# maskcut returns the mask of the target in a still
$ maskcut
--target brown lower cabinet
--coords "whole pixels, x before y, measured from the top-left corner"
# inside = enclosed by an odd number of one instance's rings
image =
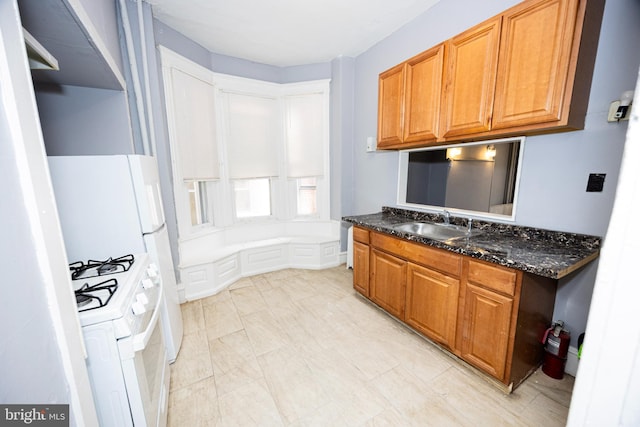
[[[405,322],[429,338],[450,349],[455,349],[457,311],[460,283],[459,279],[413,263],[409,263],[406,293],[406,309]]]
[[[369,297],[369,246],[360,242],[354,241],[353,251],[354,261],[353,270],[354,268],[353,279],[354,288],[360,293],[365,296]]]
[[[511,320],[513,309],[514,299],[475,285],[467,283],[461,308],[462,314],[460,356],[469,362],[497,379],[502,380],[504,375],[510,338]]]
[[[371,248],[370,253],[370,279],[369,298],[388,312],[399,319],[404,320],[405,302],[405,294],[407,263],[405,260],[381,251],[375,248]]]
[[[547,327],[551,324],[557,284],[555,280],[508,268],[444,250],[390,236],[361,227],[354,227],[354,288],[383,309],[429,339],[503,384],[505,390],[510,391],[519,384],[541,364],[544,348],[539,341]]]

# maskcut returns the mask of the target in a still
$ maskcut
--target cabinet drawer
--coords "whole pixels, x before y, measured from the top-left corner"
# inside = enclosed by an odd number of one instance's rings
[[[369,230],[354,226],[353,229],[353,237],[354,241],[360,242],[365,244],[369,244]]]
[[[442,250],[388,236],[383,234],[373,232],[370,234],[371,244],[385,251],[399,256],[409,261],[447,273],[456,277],[460,275],[462,256]]]
[[[503,267],[487,264],[472,260],[468,260],[469,267],[468,272],[468,281],[482,286],[486,288],[512,296],[515,294],[515,290],[517,279],[517,271]]]

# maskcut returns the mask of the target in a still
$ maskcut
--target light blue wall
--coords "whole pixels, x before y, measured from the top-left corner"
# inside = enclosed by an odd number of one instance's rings
[[[45,86],[36,86],[36,97],[46,149],[48,155],[80,155],[133,154],[134,150],[131,136],[126,96],[125,92],[119,91],[71,86]]]
[[[170,27],[157,20],[153,20],[153,27],[155,44],[164,46],[176,52],[203,67],[209,68],[211,59],[211,54],[205,48],[184,36]]]
[[[332,219],[337,220],[343,216],[343,212],[351,210],[352,201],[351,192],[343,189],[353,187],[352,150],[344,150],[343,147],[349,147],[353,138],[354,94],[354,81],[355,59],[348,57],[338,57],[332,61],[331,98],[330,172],[331,182],[331,208],[330,215]],[[347,228],[343,225],[341,232],[341,250],[346,251],[347,235]]]
[[[280,83],[281,79],[280,68],[274,66],[252,62],[242,59],[214,53],[210,53],[211,59],[208,68],[215,72],[236,76],[267,81],[271,82]]]
[[[156,44],[164,46],[172,50],[206,68],[218,73],[278,83],[289,83],[313,80],[326,79],[331,77],[331,63],[324,63],[312,64],[290,67],[278,67],[254,62],[211,52],[158,20],[154,20]]]
[[[36,97],[45,142],[48,155],[127,154],[134,153],[126,92],[122,91],[90,88],[75,86],[36,85]],[[82,24],[96,29],[105,49],[103,53],[112,58],[121,73],[125,74],[120,48],[116,2],[112,0],[80,0],[83,9],[90,21]],[[71,63],[60,64],[61,68],[76,66]],[[64,28],[57,31],[64,32]]]
[[[528,137],[524,154],[519,202],[516,224],[604,236],[611,212],[627,123],[606,123],[609,102],[619,99],[621,91],[634,88],[640,59],[637,43],[640,38],[640,3],[636,0],[610,0],[606,4],[585,128],[581,131]],[[343,158],[352,158],[353,187],[342,187],[343,199],[350,198],[354,203],[343,210],[344,215],[378,212],[383,205],[394,206],[396,199],[396,184],[398,168],[398,154],[394,152],[365,153],[366,137],[376,135],[377,113],[377,79],[380,72],[516,4],[517,0],[494,0],[478,2],[471,0],[449,0],[440,2],[431,9],[363,54],[356,58],[355,77],[354,139],[352,145],[343,146]],[[572,346],[576,343],[577,335],[584,331],[597,265],[593,263],[586,268],[560,281],[554,318],[565,320],[573,335]],[[607,173],[604,191],[600,193],[586,193],[587,178],[590,172]]]
[[[112,0],[79,0],[83,8],[87,14],[93,25],[97,30],[108,51],[113,58],[120,72],[124,73],[122,58],[120,52],[120,43],[117,22],[117,18],[116,1]]]
[[[293,83],[297,82],[318,80],[331,78],[332,74],[332,63],[322,63],[285,67],[280,69],[281,80],[280,83]]]

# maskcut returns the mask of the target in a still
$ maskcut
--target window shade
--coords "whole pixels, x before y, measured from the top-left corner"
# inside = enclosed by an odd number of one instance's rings
[[[286,121],[286,151],[288,176],[294,178],[312,176],[322,176],[324,172],[324,158],[323,139],[325,138],[323,125],[324,121],[323,94],[318,93],[285,97]]]
[[[174,68],[171,71],[174,121],[175,127],[176,145],[182,176],[185,181],[219,179],[219,165],[215,126],[215,114],[214,91],[214,85]]]
[[[269,177],[278,176],[278,148],[279,143],[278,130],[280,125],[277,99],[233,93],[225,93],[227,112],[226,117],[228,129],[227,149],[230,179],[236,179]]]

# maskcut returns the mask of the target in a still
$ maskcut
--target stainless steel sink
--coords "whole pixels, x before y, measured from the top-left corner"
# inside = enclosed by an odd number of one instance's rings
[[[399,231],[418,235],[440,241],[445,241],[449,240],[475,236],[483,233],[478,229],[468,231],[466,227],[451,224],[437,223],[413,222],[395,225],[393,228]]]

